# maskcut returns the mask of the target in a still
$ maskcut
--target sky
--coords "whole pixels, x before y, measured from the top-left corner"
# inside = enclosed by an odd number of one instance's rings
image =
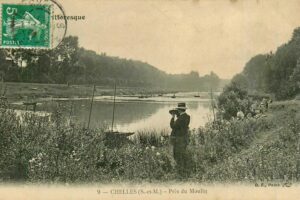
[[[287,42],[291,37],[293,30],[300,25],[300,0],[280,0],[61,0],[60,2],[63,6],[67,15],[85,15],[85,21],[69,21],[68,30],[68,35],[75,35],[79,37],[80,46],[100,53],[104,52],[108,55],[124,58],[144,61],[168,73],[188,73],[193,70],[198,72],[201,76],[213,71],[223,78],[232,78],[235,74],[240,72],[250,58],[258,54],[274,51],[281,45]]]

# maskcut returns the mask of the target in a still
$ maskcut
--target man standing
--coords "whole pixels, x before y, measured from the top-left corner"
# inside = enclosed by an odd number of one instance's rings
[[[177,113],[177,118],[175,121],[175,113],[171,111],[172,117],[172,118],[170,122],[170,126],[172,130],[171,135],[171,143],[173,146],[173,155],[177,165],[178,169],[180,175],[187,175],[187,154],[186,149],[188,144],[189,136],[189,130],[190,116],[185,112],[187,108],[185,103],[178,103],[178,105],[176,109]]]

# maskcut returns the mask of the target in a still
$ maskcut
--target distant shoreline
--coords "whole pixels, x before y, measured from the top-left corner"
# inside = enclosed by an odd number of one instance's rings
[[[92,94],[93,86],[91,85],[78,85],[56,84],[32,83],[9,82],[4,83],[0,84],[0,94],[6,97],[10,103],[11,102],[25,100],[41,99],[46,98],[90,98]],[[128,97],[140,97],[139,101],[152,97],[161,95],[174,94],[180,92],[192,92],[190,91],[177,91],[169,89],[165,89],[154,87],[126,87],[118,86],[117,91],[117,96]],[[96,86],[95,97],[108,96],[113,96],[113,86]],[[203,94],[208,93],[206,92],[202,92]]]

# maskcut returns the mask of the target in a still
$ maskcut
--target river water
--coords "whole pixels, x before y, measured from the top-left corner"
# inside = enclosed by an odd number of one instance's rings
[[[175,98],[171,98],[172,94],[168,95],[144,98],[132,97],[116,97],[114,121],[114,130],[119,131],[128,131],[132,132],[143,131],[170,131],[169,123],[171,118],[169,110],[177,106],[177,102],[185,102],[188,108],[186,112],[191,116],[190,129],[196,129],[205,124],[212,116],[210,100],[207,95],[204,94],[200,97],[196,97],[191,93],[178,93]],[[91,98],[83,98],[81,99],[54,99],[42,101],[38,106],[38,110],[49,111],[53,108],[54,105],[59,105],[63,108],[65,116],[69,118],[74,122],[87,126],[88,122],[91,103]],[[107,126],[111,129],[113,110],[113,96],[102,96],[100,97],[95,97],[92,107],[90,126],[94,128]]]

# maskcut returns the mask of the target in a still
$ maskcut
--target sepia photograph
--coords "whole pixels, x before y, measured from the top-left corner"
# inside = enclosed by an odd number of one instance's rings
[[[59,199],[228,199],[297,199],[300,194],[300,0],[281,1],[277,0],[0,0],[0,200]]]

